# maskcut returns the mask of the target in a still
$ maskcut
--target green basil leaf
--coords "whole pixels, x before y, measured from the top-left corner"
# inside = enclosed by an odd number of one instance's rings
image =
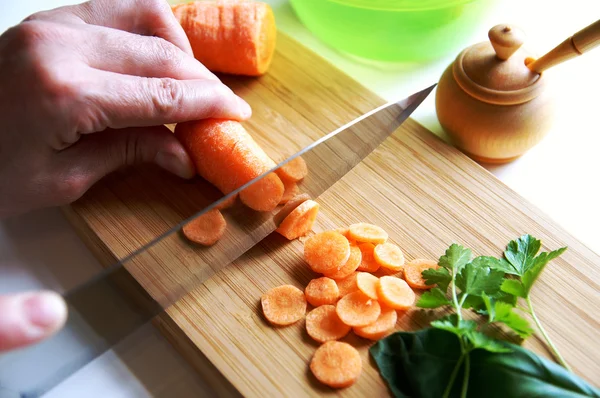
[[[432,288],[431,290],[423,293],[419,299],[416,304],[418,307],[425,308],[437,308],[446,305],[450,305],[451,301],[447,298],[444,292],[438,288]]]
[[[593,397],[600,398],[600,391],[579,377],[560,366],[519,346],[505,342],[497,342],[501,345],[510,349],[511,353],[495,353],[480,348],[470,352],[470,374],[468,388],[468,397],[504,398],[509,397]],[[408,397],[439,398],[443,395],[451,375],[461,356],[460,343],[455,334],[434,328],[429,328],[414,332],[397,332],[375,343],[369,350],[377,365],[379,372],[396,398]],[[459,398],[464,372],[464,366],[461,366],[449,396]]]

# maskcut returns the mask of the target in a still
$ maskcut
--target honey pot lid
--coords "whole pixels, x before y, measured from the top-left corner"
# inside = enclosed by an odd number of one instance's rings
[[[514,26],[506,24],[501,24],[493,27],[489,32],[489,41],[476,44],[464,50],[457,59],[454,70],[455,77],[460,86],[471,95],[487,102],[506,104],[526,102],[539,94],[541,75],[530,70],[526,65],[527,59],[533,59],[531,53],[522,47],[525,37],[524,31]]]

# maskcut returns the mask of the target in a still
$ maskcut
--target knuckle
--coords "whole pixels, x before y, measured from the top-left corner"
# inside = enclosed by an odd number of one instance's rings
[[[155,58],[155,62],[159,64],[159,66],[165,70],[173,71],[179,68],[183,60],[182,53],[177,47],[163,39],[159,38],[153,38],[152,41],[153,45],[152,52]]]
[[[89,177],[76,173],[59,178],[55,178],[53,190],[55,195],[60,203],[70,203],[75,201],[81,197],[86,192],[90,185]]]
[[[148,80],[153,82],[151,91],[152,101],[156,113],[164,117],[172,117],[182,106],[184,99],[183,89],[177,80],[170,78],[158,78],[159,79]]]
[[[32,19],[21,23],[10,29],[10,35],[15,43],[18,43],[19,47],[25,50],[29,50],[50,39],[55,32],[53,24],[42,21]]]

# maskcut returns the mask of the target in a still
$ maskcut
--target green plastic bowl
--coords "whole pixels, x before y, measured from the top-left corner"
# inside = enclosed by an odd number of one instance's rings
[[[292,7],[303,24],[321,40],[332,47],[344,52],[360,57],[380,61],[419,61],[432,60],[457,52],[465,46],[478,22],[489,7],[492,0],[290,0]]]

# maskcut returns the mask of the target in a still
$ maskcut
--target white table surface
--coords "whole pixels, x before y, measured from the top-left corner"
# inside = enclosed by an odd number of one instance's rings
[[[547,72],[548,77],[552,76],[559,92],[560,113],[552,131],[540,144],[519,159],[507,165],[487,167],[494,175],[538,207],[594,251],[600,254],[600,235],[597,231],[600,220],[598,193],[600,130],[599,116],[600,74],[600,48]],[[94,361],[48,393],[47,397],[134,397],[157,396],[196,397],[203,396],[203,382],[153,327],[145,327],[115,348]],[[98,271],[99,266],[57,209],[49,209],[0,222],[0,293],[43,287],[52,288],[61,292],[81,282]],[[289,34],[331,62],[367,87],[388,100],[400,98],[436,82],[454,56],[424,65],[364,63],[338,53],[320,42],[302,26],[285,0],[269,0],[274,8],[279,29]],[[500,0],[482,22],[466,45],[487,39],[487,30],[497,23],[511,23],[522,27],[528,34],[526,45],[542,53],[550,49],[567,37],[600,17],[600,0],[549,1],[545,0]],[[36,0],[20,1],[0,0],[0,33],[33,12],[79,2],[72,0]],[[444,137],[435,115],[433,93],[414,114],[414,118],[435,133]]]

